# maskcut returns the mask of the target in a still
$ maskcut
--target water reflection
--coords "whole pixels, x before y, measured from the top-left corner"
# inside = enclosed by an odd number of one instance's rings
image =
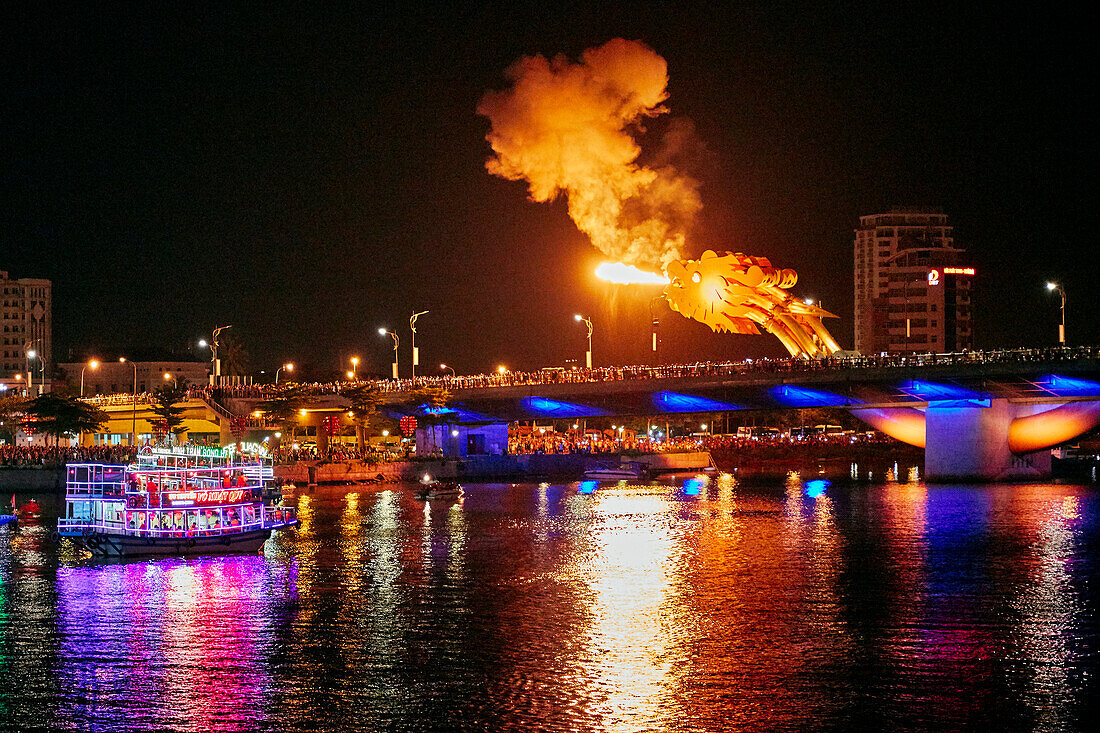
[[[0,729],[75,728],[93,730],[626,730],[1030,728],[1053,730],[1081,727],[1090,683],[1098,671],[1097,594],[1090,582],[1096,563],[1100,502],[1095,491],[1065,486],[926,486],[903,465],[893,473],[906,479],[868,488],[791,473],[783,484],[745,485],[730,475],[686,475],[643,484],[489,484],[468,486],[463,501],[416,501],[406,486],[322,488],[298,497],[298,537],[273,539],[261,555],[118,563],[94,562],[50,541],[45,527],[30,527],[0,544]]]

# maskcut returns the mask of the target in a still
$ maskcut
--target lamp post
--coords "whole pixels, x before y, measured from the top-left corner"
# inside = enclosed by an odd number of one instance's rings
[[[651,318],[651,346],[653,361],[655,366],[660,364],[658,350],[659,339],[658,336],[658,330],[660,323],[660,319],[654,309],[654,305],[664,299],[663,295],[650,299],[649,307]]]
[[[294,368],[293,363],[287,363],[280,366],[276,371],[275,384],[278,384],[279,380],[280,372],[284,369],[289,372],[293,372]]]
[[[214,328],[210,345],[212,356],[212,365],[211,386],[218,386],[220,383],[220,362],[217,356],[217,349],[219,344],[218,337],[221,331],[232,327],[232,325],[227,325]]]
[[[83,398],[84,394],[84,375],[85,369],[90,368],[94,371],[100,366],[100,362],[96,359],[91,359],[81,370],[80,397]]]
[[[440,370],[450,370],[452,377],[456,377],[457,375],[453,367],[451,367],[445,364],[440,363]]]
[[[379,335],[389,335],[393,338],[394,344],[394,358],[392,366],[392,378],[396,381],[399,377],[399,361],[398,356],[399,336],[395,332],[389,331],[385,327],[380,327],[378,330]]]
[[[1046,285],[1048,291],[1057,291],[1061,297],[1061,322],[1059,328],[1059,341],[1061,346],[1065,346],[1065,314],[1066,296],[1064,288],[1060,284],[1049,282]]]
[[[132,430],[130,444],[131,448],[136,446],[136,400],[137,376],[136,363],[131,361],[133,369],[132,414]],[[119,363],[126,363],[127,359],[124,357],[119,357]]]
[[[27,372],[27,393],[28,399],[31,395],[31,390],[33,386],[33,375],[30,364],[31,360],[37,357],[37,353],[35,349],[31,348],[26,350]]]
[[[418,350],[415,344],[416,327],[415,326],[417,318],[429,312],[428,310],[420,312],[414,312],[410,319],[410,328],[412,335],[412,339],[411,343],[412,349],[412,359],[411,376],[415,379],[415,368],[419,363],[418,354]],[[395,364],[396,362],[396,355],[395,357]]]
[[[593,327],[591,319],[578,314],[574,314],[574,321],[586,323],[587,331],[588,347],[586,353],[586,368],[591,369],[592,367],[592,341]]]
[[[350,360],[352,367],[350,371],[352,381],[357,381],[357,367],[360,362],[360,358],[357,356],[353,356]]]

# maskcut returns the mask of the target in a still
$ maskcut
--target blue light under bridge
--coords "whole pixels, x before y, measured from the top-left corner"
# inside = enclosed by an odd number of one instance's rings
[[[1088,380],[1067,377],[1059,375],[1050,374],[1044,376],[1037,381],[1036,385],[1059,396],[1095,396],[1100,397],[1100,383]]]
[[[698,396],[668,391],[661,391],[653,395],[653,406],[658,412],[669,413],[715,412],[745,409],[741,406]]]
[[[957,400],[982,400],[985,396],[977,392],[960,386],[919,380],[909,380],[899,385],[900,390],[911,396],[923,401]]]
[[[592,406],[555,400],[540,396],[531,396],[521,400],[522,407],[529,412],[540,417],[563,418],[594,417],[610,415],[610,413]]]
[[[768,390],[770,395],[779,404],[789,407],[832,407],[858,404],[858,400],[853,400],[835,393],[792,385],[779,385]]]

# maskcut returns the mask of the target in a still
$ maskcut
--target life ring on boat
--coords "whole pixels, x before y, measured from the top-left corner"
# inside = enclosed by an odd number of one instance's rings
[[[151,546],[155,544],[155,539],[152,537],[148,537],[145,539],[145,543],[147,546]]]
[[[230,537],[228,536],[227,536],[223,538],[223,545],[227,546],[227,547],[231,545],[232,541]]]
[[[55,530],[50,533],[50,537],[51,541],[56,543],[60,540],[60,536],[58,532]]]
[[[188,538],[186,542],[186,546],[189,548],[193,547],[197,544],[194,538]]]
[[[101,538],[97,535],[91,535],[85,540],[85,544],[88,549],[94,553],[99,549],[101,544]]]

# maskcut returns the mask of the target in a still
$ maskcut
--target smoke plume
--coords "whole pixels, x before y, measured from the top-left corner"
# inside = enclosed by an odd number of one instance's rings
[[[487,137],[495,154],[485,165],[490,173],[511,180],[526,180],[533,201],[548,202],[565,192],[570,216],[596,247],[619,263],[659,267],[679,257],[685,238],[700,207],[698,182],[678,171],[660,155],[661,164],[649,168],[636,163],[641,150],[632,133],[641,131],[642,120],[668,112],[661,104],[668,97],[666,60],[640,42],[614,39],[602,46],[586,50],[577,64],[560,55],[549,61],[541,55],[522,58],[505,71],[513,86],[502,91],[485,93],[478,106],[478,113],[489,118],[492,127]]]

